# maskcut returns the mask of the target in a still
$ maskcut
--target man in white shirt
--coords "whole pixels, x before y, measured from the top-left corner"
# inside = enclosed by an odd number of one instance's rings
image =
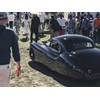
[[[60,26],[63,28],[65,27],[65,23],[67,20],[62,16],[64,15],[60,14],[58,19],[57,20]]]
[[[62,35],[64,34],[65,27],[66,25],[65,24],[67,21],[62,14],[60,14],[58,19],[57,20],[59,24],[62,28],[61,36]]]
[[[14,16],[13,12],[10,12],[9,16],[8,14],[8,19],[10,28],[12,28],[13,30],[15,16]]]

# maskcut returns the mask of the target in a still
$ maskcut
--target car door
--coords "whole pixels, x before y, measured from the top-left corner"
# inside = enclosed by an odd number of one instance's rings
[[[59,56],[62,52],[62,47],[58,42],[54,40],[54,41],[51,42],[49,46],[49,52],[50,52],[47,56],[51,58],[51,59],[55,61]]]
[[[49,62],[47,64],[49,68],[58,72],[65,75],[66,71],[66,67],[64,63],[63,64],[61,57],[60,59],[60,55],[64,52],[64,50],[61,44],[54,40],[49,44],[50,45],[46,48],[48,48],[49,52],[50,53],[46,54],[46,60]]]

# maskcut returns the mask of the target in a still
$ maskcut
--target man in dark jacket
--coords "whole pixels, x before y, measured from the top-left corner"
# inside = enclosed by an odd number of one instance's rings
[[[2,86],[7,87],[5,86],[9,86],[10,82],[11,69],[9,64],[10,64],[11,53],[10,49],[11,50],[12,47],[12,54],[16,63],[16,68],[17,66],[16,72],[17,76],[19,76],[21,71],[20,61],[20,57],[18,44],[17,37],[12,29],[6,27],[7,21],[8,23],[7,13],[5,12],[0,12],[0,87]]]
[[[38,30],[40,24],[40,20],[38,16],[36,15],[38,14],[34,14],[31,22],[31,38],[30,39],[32,43],[33,39],[33,32],[35,35],[35,42],[39,41],[38,40],[38,33],[39,35]]]
[[[59,34],[62,29],[63,28],[59,25],[58,21],[53,17],[55,16],[51,16],[50,26],[51,30],[51,39],[54,37],[59,36]]]

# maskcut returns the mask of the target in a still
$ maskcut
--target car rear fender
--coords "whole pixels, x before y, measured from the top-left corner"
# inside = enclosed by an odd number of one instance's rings
[[[64,53],[60,55],[61,58],[64,62],[66,64],[71,68],[73,69],[75,66],[75,68],[79,68],[81,65],[81,63],[79,59],[70,53]]]

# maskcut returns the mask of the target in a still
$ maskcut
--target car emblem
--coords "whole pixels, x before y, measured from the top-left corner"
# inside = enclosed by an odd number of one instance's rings
[[[91,70],[89,68],[88,71],[89,75],[91,72]]]

